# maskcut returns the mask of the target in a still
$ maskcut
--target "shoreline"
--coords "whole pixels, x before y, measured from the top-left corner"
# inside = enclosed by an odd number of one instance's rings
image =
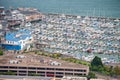
[[[87,16],[77,15],[72,14],[60,13],[44,13],[42,14],[49,15],[63,15],[71,17],[78,17],[76,16],[85,17],[94,18],[107,19],[115,20],[116,19],[120,20],[120,18],[112,17],[107,17],[103,16],[105,17],[99,16],[89,16],[85,15]]]

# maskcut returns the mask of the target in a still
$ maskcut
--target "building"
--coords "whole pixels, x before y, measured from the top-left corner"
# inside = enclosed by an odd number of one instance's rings
[[[1,21],[0,24],[0,32],[2,32],[9,31],[9,30],[8,26],[7,21]]]
[[[26,22],[29,22],[41,20],[43,15],[36,9],[32,8],[18,8],[18,12],[19,10],[22,15],[23,15]]]
[[[72,63],[57,59],[53,59],[53,58],[42,56],[34,54],[23,54],[21,55],[26,57],[16,57],[20,55],[18,54],[13,54],[12,56],[12,54],[8,57],[3,56],[1,59],[0,64],[0,73],[2,72],[4,73],[9,71],[14,73],[15,75],[24,76],[36,76],[49,77],[53,77],[62,78],[64,76],[84,76],[88,75],[89,71],[89,67],[84,65]]]
[[[7,23],[9,27],[18,26],[22,23],[23,20],[24,22],[24,16],[19,12],[21,11],[15,10],[9,10],[11,11],[6,11],[6,14],[5,18],[7,21]]]
[[[5,12],[4,7],[0,7],[0,20],[3,20],[5,15]]]
[[[37,21],[41,20],[43,15],[36,9],[32,8],[20,8],[16,9],[10,10],[8,12],[6,9],[6,13],[5,18],[7,21],[8,26],[11,27],[23,25],[27,22]]]
[[[29,30],[23,29],[18,31],[13,32],[9,32],[5,34],[5,36],[4,40],[2,40],[1,44],[3,45],[1,46],[8,50],[21,50],[28,49],[30,46],[31,41],[32,43],[33,37],[31,36],[31,32]]]

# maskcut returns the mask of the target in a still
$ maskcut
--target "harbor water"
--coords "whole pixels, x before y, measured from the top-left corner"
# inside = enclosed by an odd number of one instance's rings
[[[0,6],[4,6],[7,9],[11,7],[15,8],[22,7],[31,7],[39,9],[41,12],[46,13],[62,13],[76,15],[80,15],[84,16],[82,15],[86,16],[86,15],[90,16],[94,16],[115,17],[120,18],[120,0],[0,0]]]

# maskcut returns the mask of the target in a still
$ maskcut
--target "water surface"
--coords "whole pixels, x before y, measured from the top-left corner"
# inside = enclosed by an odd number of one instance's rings
[[[60,13],[71,14],[75,15],[94,16],[99,16],[114,17],[120,18],[120,0],[0,0],[0,6],[4,6],[7,9],[11,7],[15,8],[22,7],[29,7],[38,8],[41,12],[46,13]]]

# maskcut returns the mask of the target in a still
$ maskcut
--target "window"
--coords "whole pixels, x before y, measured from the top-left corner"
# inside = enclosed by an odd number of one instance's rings
[[[0,70],[0,72],[8,72],[8,70]]]
[[[73,75],[73,73],[65,73],[65,75]]]
[[[15,70],[8,70],[11,72],[18,72]]]
[[[19,69],[27,69],[27,67],[19,67]]]
[[[57,69],[55,70],[64,71],[64,69],[56,68]]]
[[[37,69],[34,67],[28,67],[28,69]]]
[[[28,71],[28,73],[36,73],[36,71]]]
[[[80,73],[75,73],[74,75],[79,76],[83,75]]]
[[[54,77],[54,72],[48,72],[45,74],[49,77]]]
[[[45,74],[45,72],[39,71],[36,73],[40,73]]]
[[[8,68],[8,66],[0,66],[0,68]]]
[[[54,68],[47,68],[47,70],[54,70]]]
[[[87,74],[82,74],[85,75]]]
[[[25,73],[26,73],[26,71],[20,71],[18,72]]]
[[[39,70],[45,70],[45,68],[36,68]]]
[[[47,74],[54,74],[54,72],[47,72]]]
[[[17,67],[11,66],[9,68],[17,69]]]
[[[86,72],[86,70],[83,70],[83,72]]]
[[[83,72],[83,70],[76,69],[73,71],[79,72]]]
[[[73,71],[73,69],[65,69],[65,71]]]
[[[56,74],[63,74],[63,72],[56,72]]]

